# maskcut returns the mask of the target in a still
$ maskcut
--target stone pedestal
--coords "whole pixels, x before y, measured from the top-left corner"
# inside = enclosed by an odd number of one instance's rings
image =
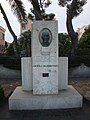
[[[58,58],[59,62],[59,66],[58,71],[59,69],[58,80],[58,85],[59,93],[56,95],[33,95],[32,91],[33,89],[32,75],[31,66],[31,58],[29,57],[24,57],[26,58],[22,58],[22,87],[17,87],[16,89],[10,97],[9,100],[9,109],[12,110],[26,110],[43,109],[56,109],[73,108],[82,107],[82,97],[72,86],[68,86],[68,58],[66,57],[62,57]],[[30,70],[31,72],[31,73],[29,72]]]
[[[82,97],[72,86],[68,86],[67,89],[68,90],[63,90],[59,91],[58,95],[33,95],[32,91],[28,92],[24,91],[22,91],[22,87],[17,87],[9,99],[9,109],[12,110],[29,110],[44,109],[58,109],[73,108],[82,107]]]

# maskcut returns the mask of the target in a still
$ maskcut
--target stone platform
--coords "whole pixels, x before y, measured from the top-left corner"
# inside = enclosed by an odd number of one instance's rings
[[[59,94],[57,95],[33,95],[32,92],[22,91],[22,87],[17,87],[11,96],[10,95],[9,102],[9,110],[28,110],[43,109],[57,109],[72,108],[82,107],[82,97],[71,85],[69,86],[68,86],[67,90],[65,90],[59,91]]]

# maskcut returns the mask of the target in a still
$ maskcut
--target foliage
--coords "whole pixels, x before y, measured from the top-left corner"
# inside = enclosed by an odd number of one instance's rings
[[[31,32],[30,31],[31,30],[27,31],[21,34],[18,40],[18,43],[17,48],[21,56],[23,55],[24,56],[31,56]]]
[[[4,19],[8,28],[8,29],[12,36],[14,40],[13,45],[13,47],[15,55],[16,57],[18,55],[16,47],[17,40],[17,36],[16,35],[12,29],[11,25],[10,24],[6,14],[1,4],[0,5],[0,9]]]
[[[30,8],[31,12],[29,15],[28,15],[31,20],[33,20],[33,19],[35,15],[35,19],[38,20],[48,19],[49,20],[53,19],[55,15],[53,14],[47,14],[46,15],[45,10],[51,3],[51,1],[49,0],[28,0],[30,3],[31,1],[31,3],[33,7],[34,8]],[[13,12],[21,23],[22,20],[26,21],[26,13],[24,5],[22,1],[23,0],[7,0],[9,3]]]
[[[35,19],[38,20],[44,20],[42,19],[48,20],[46,19],[50,20],[53,19],[55,15],[53,14],[47,14],[46,15],[45,10],[51,3],[51,1],[49,0],[29,0],[31,3],[33,7],[33,8],[30,9],[33,14],[35,15]]]
[[[85,31],[80,39],[78,43],[78,48],[75,52],[75,54],[80,56],[85,55],[90,55],[90,24],[85,30]]]
[[[53,19],[55,15],[53,14],[52,13],[47,15],[45,12],[45,8],[49,6],[51,4],[50,0],[29,0],[31,3],[33,7],[34,8],[30,10],[34,13],[36,20],[41,20],[46,19],[51,20]],[[20,0],[5,0],[8,1],[11,7],[11,9],[13,12],[17,17],[19,21],[19,22],[26,21],[26,12],[22,1]],[[13,42],[13,48],[15,56],[18,56],[18,52],[16,51],[18,51],[16,47],[17,45],[18,47],[17,42],[17,37],[13,30],[12,29],[6,14],[1,4],[0,5],[0,9],[4,19],[9,30],[9,31],[13,37],[14,41]],[[33,21],[33,16],[29,14],[28,16],[30,20],[30,17]],[[10,50],[12,49],[12,45],[9,47],[11,47]]]
[[[75,49],[77,49],[78,39],[78,35],[75,31],[73,27],[72,21],[74,17],[76,17],[83,11],[83,7],[86,3],[87,0],[59,0],[59,5],[63,7],[66,6],[67,10],[67,17],[66,24],[68,33],[71,40],[72,46],[72,52],[71,52],[73,56],[74,54]]]
[[[75,50],[75,55],[81,56],[86,55],[90,55],[90,48],[79,48]]]
[[[4,97],[5,99],[4,92],[4,91],[2,87],[1,86],[0,84],[0,106],[2,101],[3,103]]]
[[[21,58],[19,57],[5,56],[1,57],[0,58],[0,64],[1,64],[5,67],[13,69],[17,69],[20,70],[21,68]]]
[[[67,8],[67,23],[66,21],[67,29],[68,33],[70,38],[71,38],[72,46],[72,54],[73,52],[77,47],[78,36],[76,32],[74,31],[72,23],[72,19],[80,14],[83,10],[83,8],[82,8],[85,4],[87,0],[59,0],[59,5],[64,6],[62,7],[66,6]],[[38,20],[53,20],[55,15],[56,14],[50,13],[52,14],[46,14],[45,12],[45,8],[47,8],[51,3],[51,1],[49,0],[29,0],[31,3],[33,7],[31,10],[31,12],[35,15],[35,19]],[[25,20],[26,20],[25,17],[26,19],[26,15],[23,3],[21,0],[15,1],[17,0],[6,0],[9,2],[13,12],[14,12],[20,21]],[[16,41],[15,36],[16,38],[15,34],[12,34],[14,36],[14,40],[13,44],[14,42],[13,46],[14,48],[16,47],[15,44],[16,45]],[[29,18],[34,19],[32,18],[33,16],[29,14],[29,16],[28,14]],[[15,52],[17,49],[14,49],[14,51]],[[11,34],[12,32],[13,32],[12,30]]]
[[[72,67],[80,65],[83,63],[87,66],[89,66],[90,68],[90,24],[87,29],[86,27],[86,29],[79,41],[78,45],[78,49],[76,51],[75,49],[75,54],[76,56],[69,58],[69,66]]]
[[[63,7],[66,6],[67,8],[67,13],[69,10],[72,12],[72,16],[71,14],[73,20],[74,17],[77,17],[83,10],[83,8],[82,8],[86,3],[87,0],[59,0],[59,5]],[[72,10],[73,11],[71,11],[71,10]]]
[[[20,22],[22,18],[25,19],[26,14],[26,10],[25,9],[22,1],[20,0],[5,0],[8,1],[11,7],[11,9],[18,19]]]
[[[13,44],[12,42],[9,46],[9,47],[6,48],[5,53],[7,56],[14,56],[15,55],[14,52],[13,48]]]
[[[90,49],[90,26],[89,24],[88,28],[85,29],[85,31],[79,41],[78,48],[83,48],[81,49],[85,48],[83,49],[87,48]]]
[[[69,57],[69,61],[68,59],[69,63],[69,67],[74,67],[82,65],[80,64],[85,64],[85,65],[90,67],[90,55],[85,55],[81,56],[77,56]]]
[[[59,46],[59,56],[68,56],[70,54],[71,48],[71,42],[69,37],[67,33],[60,33],[58,34]]]
[[[18,56],[27,56],[31,56],[31,34],[30,30],[28,31],[27,31],[21,34],[17,41],[16,47],[18,52]],[[15,56],[13,48],[13,44],[12,42],[9,46],[9,47],[6,48],[6,55],[9,56]],[[23,55],[21,55],[21,54],[22,54]]]

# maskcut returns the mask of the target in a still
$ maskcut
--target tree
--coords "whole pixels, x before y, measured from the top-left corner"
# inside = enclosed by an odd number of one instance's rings
[[[19,56],[31,56],[31,34],[30,30],[28,31],[26,31],[19,36],[21,37],[18,38],[16,46],[18,53]],[[11,43],[7,48],[7,44],[5,41],[6,45],[6,52],[5,50],[6,54],[6,55],[13,56],[14,56],[13,43]]]
[[[67,33],[60,33],[58,34],[59,46],[59,56],[68,56],[70,54],[71,46],[71,41]]]
[[[88,26],[86,26],[85,31],[78,42],[78,47],[76,51],[75,49],[75,55],[81,56],[86,55],[84,56],[89,55],[90,57],[90,25]]]
[[[33,7],[34,8],[30,10],[34,13],[36,21],[37,20],[48,19],[49,20],[53,19],[55,15],[51,13],[52,14],[47,15],[45,12],[45,7],[47,7],[51,4],[50,0],[29,0],[31,3]],[[5,0],[8,1],[14,14],[16,15],[20,23],[22,20],[26,21],[26,15],[24,6],[21,0]],[[5,21],[10,32],[14,39],[13,44],[13,46],[16,57],[18,53],[17,52],[16,46],[17,42],[17,37],[11,27],[9,21],[5,12],[2,6],[1,5],[0,3],[0,8],[1,12],[3,15]],[[29,13],[29,17],[30,19],[30,15]],[[32,16],[31,17],[32,19]]]
[[[13,37],[14,41],[13,43],[13,47],[16,57],[18,53],[17,52],[16,45],[17,41],[17,37],[12,29],[6,14],[2,6],[1,5],[0,3],[0,9],[2,14],[7,26],[9,31]]]
[[[6,50],[5,53],[7,56],[14,56],[14,54],[13,43],[11,43]]]
[[[22,2],[19,0],[18,1],[16,0],[12,1],[14,0],[6,0],[9,1],[10,4],[13,11],[16,15],[17,16],[19,21],[21,21],[21,15],[25,20],[25,15],[26,15]],[[17,37],[13,30],[12,29],[6,14],[1,4],[0,5],[0,9],[2,14],[7,26],[9,31],[13,37],[14,41],[13,42],[13,47],[15,55],[16,57],[18,54],[16,47],[17,41]]]
[[[45,12],[45,8],[49,6],[51,3],[51,1],[49,0],[27,0],[32,4],[33,8],[30,9],[33,14],[35,15],[35,19],[38,20],[49,19],[53,19],[55,15],[53,14],[48,14],[48,16]],[[26,16],[25,9],[21,0],[7,0],[9,3],[11,7],[13,12],[17,17],[19,21],[26,20],[26,19],[25,16],[26,18],[25,14]]]
[[[85,5],[87,0],[59,0],[59,5],[63,6],[62,7],[66,6],[67,8],[67,18],[66,22],[67,30],[71,40],[72,44],[72,51],[71,52],[73,56],[74,54],[75,49],[77,49],[78,37],[78,35],[75,31],[73,27],[73,26],[72,22],[73,18],[77,17],[83,10],[83,6]]]
[[[53,20],[55,15],[55,14],[52,13],[48,14],[45,13],[45,8],[47,8],[51,3],[51,1],[49,0],[29,0],[31,3],[33,7],[33,9],[31,9],[31,11],[35,16],[35,20],[44,20],[42,19],[47,20]]]
[[[45,8],[47,8],[51,3],[51,1],[49,0],[27,0],[32,4],[33,8],[32,7],[31,12],[35,15],[35,19],[38,20],[48,19],[49,20],[53,19],[55,15],[53,13],[49,14],[46,14],[45,12]],[[24,6],[22,1],[20,0],[5,0],[8,1],[14,14],[17,16],[18,20],[20,20],[21,22],[22,19],[25,20],[25,15],[26,15]]]
[[[74,50],[77,48],[78,34],[74,31],[72,23],[72,19],[80,14],[83,10],[84,9],[82,9],[85,4],[87,0],[59,0],[59,4],[64,7],[65,5],[67,8],[67,23],[66,21],[67,30],[72,42],[72,54],[74,54]],[[43,19],[47,20],[51,20],[53,19],[55,15],[53,14],[49,14],[48,16],[45,12],[45,8],[49,6],[51,4],[50,0],[29,0],[31,3],[33,7],[33,9],[31,9],[32,13],[34,13],[36,21],[37,20],[43,20]],[[23,20],[25,20],[25,10],[22,2],[20,1],[22,0],[7,0],[10,4],[13,11],[16,15],[20,21]]]
[[[30,30],[28,31],[24,31],[26,32],[22,33],[18,39],[18,43],[17,48],[18,46],[18,51],[19,51],[21,55],[27,56],[31,56],[31,34]]]
[[[5,0],[8,1],[11,7],[12,12],[15,14],[19,21],[19,23],[22,19],[25,20],[26,18],[26,11],[24,7],[23,2],[20,0]]]

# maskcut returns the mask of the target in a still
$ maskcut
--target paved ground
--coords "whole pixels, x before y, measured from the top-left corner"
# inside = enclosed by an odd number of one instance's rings
[[[83,106],[82,108],[71,109],[57,110],[39,110],[23,111],[9,111],[8,105],[8,101],[7,99],[1,107],[0,105],[0,120],[90,120],[90,101],[88,101],[84,99]],[[6,82],[8,80],[6,79],[5,78],[9,78],[9,81],[7,82],[10,82],[15,79],[16,80],[16,75],[17,74],[20,75],[20,73],[18,74],[16,70],[16,73],[15,75],[15,70],[13,73],[12,71],[10,72],[10,70],[2,68],[2,66],[0,66],[1,69],[0,70],[1,72],[0,73],[0,77],[1,76],[1,74],[2,76],[6,77],[1,80],[1,77],[0,79],[1,84],[2,82]],[[2,74],[1,71],[2,72],[4,73],[7,73],[7,72],[4,72],[2,71],[8,71],[8,73],[8,76],[5,75],[5,74],[3,76]],[[11,74],[13,77],[14,79],[12,79]],[[10,78],[9,76],[10,74]],[[11,81],[10,79],[11,77]],[[17,79],[18,81],[18,78]],[[76,81],[76,78],[75,79]],[[80,81],[80,78],[79,79]],[[12,72],[12,74],[11,73]]]
[[[3,67],[3,65],[0,65],[0,80],[3,79],[7,79],[5,80],[10,79],[20,79],[21,77],[21,72],[19,70],[15,70]]]
[[[83,108],[70,109],[58,110],[39,110],[23,111],[9,111],[8,107],[8,103],[6,100],[5,104],[2,105],[2,107],[0,107],[0,120],[90,120],[90,101],[88,101],[84,99],[83,106]]]

